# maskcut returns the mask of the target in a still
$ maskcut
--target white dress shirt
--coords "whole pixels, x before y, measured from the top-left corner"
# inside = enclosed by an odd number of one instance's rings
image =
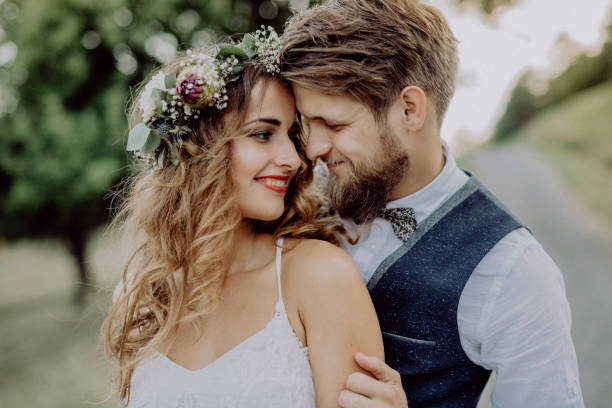
[[[566,298],[563,278],[557,266],[533,236],[524,227],[510,233],[497,243],[478,265],[468,280],[459,300],[457,316],[460,340],[463,350],[472,362],[496,372],[497,376],[491,400],[494,407],[583,407],[576,355],[570,334],[571,314]],[[414,209],[417,223],[422,222],[467,182],[469,178],[458,166],[444,143],[446,163],[440,174],[429,184],[413,194],[387,203],[386,208],[410,207]],[[394,234],[390,222],[377,217],[366,230],[362,231],[360,241],[355,245],[346,244],[345,248],[352,256],[367,283],[383,260],[403,244]]]

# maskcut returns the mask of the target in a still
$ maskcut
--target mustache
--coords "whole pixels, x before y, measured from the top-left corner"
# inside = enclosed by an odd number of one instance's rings
[[[343,155],[338,153],[330,153],[330,154],[323,158],[323,160],[326,164],[333,163],[343,162],[348,163],[352,165],[352,163],[350,159]]]
[[[410,166],[410,158],[390,132],[381,134],[381,150],[374,154],[366,161],[356,165],[341,154],[332,151],[325,159],[325,163],[334,163],[338,161],[344,161],[349,173],[345,180],[341,181],[331,172],[328,182],[328,192],[332,207],[342,218],[349,218],[359,225],[373,220],[385,206],[391,192],[404,176]]]

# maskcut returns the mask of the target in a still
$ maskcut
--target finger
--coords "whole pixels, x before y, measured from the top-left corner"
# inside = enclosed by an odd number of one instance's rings
[[[362,395],[358,394],[352,392],[347,390],[343,390],[340,395],[338,399],[338,404],[343,408],[367,408],[370,401],[368,398]]]
[[[373,376],[382,381],[386,382],[390,382],[397,383],[399,377],[398,373],[386,364],[380,359],[376,357],[368,356],[362,353],[358,352],[355,355],[355,360],[360,367],[366,371],[370,372]]]
[[[388,386],[388,385],[380,381],[360,372],[356,372],[351,374],[348,378],[346,382],[346,389],[354,393],[359,394],[371,398],[382,394],[385,392],[383,388]]]

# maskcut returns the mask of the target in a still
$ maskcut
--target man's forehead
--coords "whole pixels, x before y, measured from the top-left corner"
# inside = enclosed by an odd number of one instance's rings
[[[350,119],[362,111],[367,109],[364,105],[348,95],[334,95],[315,90],[296,87],[294,90],[296,97],[297,106],[301,114],[309,120]]]

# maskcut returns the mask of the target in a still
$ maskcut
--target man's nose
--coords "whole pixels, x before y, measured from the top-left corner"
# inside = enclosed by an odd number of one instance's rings
[[[310,160],[315,160],[322,157],[326,156],[330,151],[332,147],[331,141],[327,133],[321,130],[317,129],[313,126],[310,126],[309,132],[306,144],[306,154]]]

